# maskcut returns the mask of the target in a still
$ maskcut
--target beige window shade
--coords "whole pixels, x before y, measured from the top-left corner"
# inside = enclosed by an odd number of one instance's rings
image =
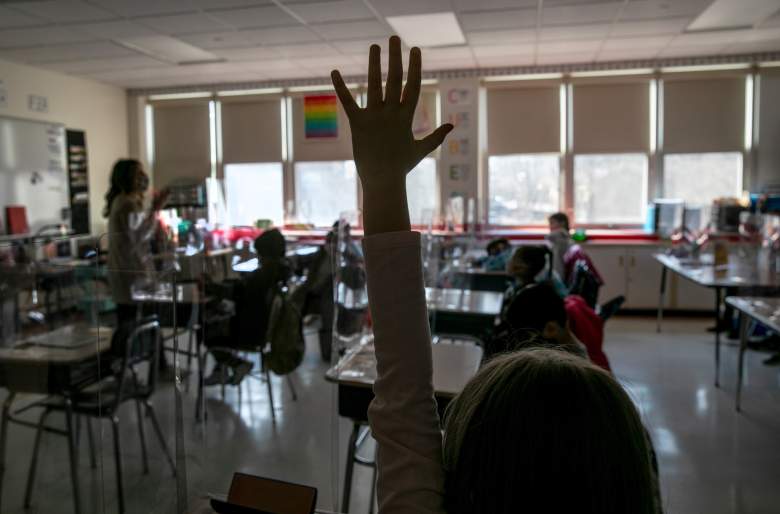
[[[208,101],[186,103],[188,102],[158,103],[154,105],[154,154],[153,177],[156,188],[167,187],[173,180],[184,178],[200,181],[210,176],[211,169],[210,148],[210,123]]]
[[[648,151],[650,143],[649,81],[609,84],[573,84],[573,149],[575,153],[612,153]]]
[[[224,164],[243,163],[278,162],[282,160],[281,100],[278,96],[224,101],[221,106],[222,134],[222,160]]]
[[[348,118],[338,103],[338,137],[331,139],[306,139],[304,125],[303,95],[292,99],[293,146],[292,150],[294,161],[324,161],[353,160],[353,155]]]
[[[525,87],[513,89],[490,89],[487,93],[487,136],[489,155],[560,152],[560,97],[558,84],[541,87]]]
[[[663,87],[663,152],[670,153],[733,151],[741,151],[744,145],[745,103],[745,80],[743,76],[705,79],[665,80]]]

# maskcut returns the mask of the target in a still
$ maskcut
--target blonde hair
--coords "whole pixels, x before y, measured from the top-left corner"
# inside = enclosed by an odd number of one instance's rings
[[[560,512],[584,514],[648,514],[657,512],[655,486],[649,441],[636,409],[625,391],[609,374],[578,357],[552,349],[533,349],[498,356],[485,365],[448,407],[445,418],[444,465],[446,473],[445,506],[448,514],[552,513]]]

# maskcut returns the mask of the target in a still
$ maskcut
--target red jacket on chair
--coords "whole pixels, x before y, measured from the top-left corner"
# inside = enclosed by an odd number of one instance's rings
[[[586,302],[583,298],[577,295],[569,295],[564,300],[565,307],[571,330],[574,334],[586,347],[589,358],[593,363],[606,370],[611,372],[611,368],[607,356],[603,351],[604,331],[604,322]]]

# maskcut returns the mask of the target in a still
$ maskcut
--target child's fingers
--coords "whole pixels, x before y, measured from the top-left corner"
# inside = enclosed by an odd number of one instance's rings
[[[409,65],[407,75],[407,82],[404,88],[402,99],[402,103],[405,110],[411,114],[413,114],[417,104],[420,92],[421,78],[421,50],[417,47],[410,49],[409,60]]]
[[[391,105],[395,105],[400,102],[401,94],[401,86],[403,74],[403,69],[401,51],[401,42],[399,36],[392,36],[389,41],[389,64],[387,80],[385,102]]]
[[[342,105],[348,117],[351,117],[359,109],[352,95],[346,86],[342,77],[338,70],[332,70],[331,76],[334,87]]]
[[[417,149],[420,160],[440,146],[443,142],[446,136],[454,127],[452,124],[447,123],[440,126],[435,131],[424,138],[416,142]]]
[[[382,83],[380,55],[381,50],[379,46],[374,44],[370,46],[369,59],[368,81],[367,94],[367,103],[368,107],[376,107],[382,104]]]

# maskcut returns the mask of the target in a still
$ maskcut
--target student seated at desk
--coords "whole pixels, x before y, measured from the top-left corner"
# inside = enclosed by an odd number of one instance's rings
[[[558,274],[552,267],[552,255],[548,247],[527,245],[518,247],[507,264],[506,270],[515,280],[515,285],[510,288],[510,292],[534,283],[545,282],[551,283],[562,298],[570,293]]]
[[[367,108],[359,108],[337,70],[332,73],[333,82],[350,123],[355,161],[364,193],[365,252],[378,374],[369,413],[372,434],[378,443],[378,498],[380,514],[576,513],[581,514],[653,514],[658,512],[650,448],[637,410],[625,391],[609,374],[578,357],[550,349],[510,353],[486,364],[450,405],[444,424],[444,439],[433,390],[432,351],[423,280],[420,234],[411,231],[406,193],[406,175],[424,157],[440,145],[453,125],[444,125],[420,141],[414,139],[411,128],[421,83],[421,56],[419,48],[411,48],[408,79],[402,92],[401,38],[391,37],[387,84],[383,95],[379,46],[370,47]]]
[[[207,339],[206,344],[217,362],[210,376],[205,379],[205,385],[215,385],[227,383],[237,385],[252,370],[252,363],[238,356],[236,350],[243,348],[260,348],[264,346],[274,292],[280,283],[286,282],[291,273],[285,259],[286,242],[282,234],[276,229],[264,231],[253,243],[261,264],[257,270],[237,281],[234,285],[232,296],[235,306],[235,314],[230,320],[229,333]]]
[[[480,267],[486,271],[502,271],[506,270],[507,263],[512,254],[512,250],[510,242],[505,238],[501,238],[490,241],[486,246],[487,256],[477,259],[474,264]]]

